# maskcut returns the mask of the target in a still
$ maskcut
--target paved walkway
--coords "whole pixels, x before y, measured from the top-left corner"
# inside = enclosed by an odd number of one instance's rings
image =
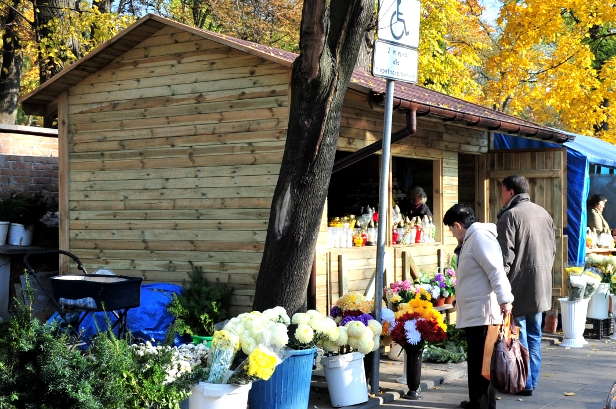
[[[532,396],[527,397],[497,393],[497,409],[540,409],[544,408],[573,409],[603,409],[608,391],[616,380],[616,341],[607,339],[597,340],[588,339],[589,343],[582,348],[565,348],[559,346],[560,337],[544,337],[542,344],[543,363],[539,383]],[[424,363],[422,367],[422,400],[412,401],[400,398],[408,390],[405,385],[396,382],[402,375],[403,367],[401,362],[391,361],[383,354],[381,361],[380,386],[383,393],[362,404],[352,406],[348,408],[363,409],[374,407],[387,408],[413,408],[420,409],[457,408],[462,400],[468,399],[466,372],[466,363],[456,364],[442,364]],[[322,374],[317,372],[313,377],[309,409],[327,409],[332,408],[329,398],[326,384]]]

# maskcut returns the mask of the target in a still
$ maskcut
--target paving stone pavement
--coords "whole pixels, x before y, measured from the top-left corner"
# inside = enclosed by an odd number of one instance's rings
[[[542,366],[539,383],[532,396],[528,397],[497,393],[497,409],[600,409],[604,408],[608,391],[616,380],[616,341],[604,338],[600,340],[588,339],[588,344],[581,348],[565,348],[558,345],[562,337],[556,336],[545,336],[542,343]],[[395,381],[402,376],[403,363],[389,360],[386,355],[381,355],[380,394],[370,398],[368,402],[347,407],[357,409],[364,409],[374,407],[387,408],[445,409],[458,407],[461,401],[468,399],[466,372],[466,363],[454,364],[423,363],[422,368],[422,400],[413,401],[401,398],[408,390],[405,385]],[[315,370],[308,409],[332,409],[323,373]]]

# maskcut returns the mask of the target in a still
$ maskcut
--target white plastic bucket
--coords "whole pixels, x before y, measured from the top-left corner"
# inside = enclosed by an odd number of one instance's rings
[[[579,348],[588,343],[583,337],[586,320],[586,315],[589,299],[584,299],[573,301],[568,301],[567,298],[558,298],[561,305],[562,326],[563,334],[563,340],[559,346]]]
[[[391,360],[399,361],[403,361],[405,356],[404,352],[402,348],[398,343],[392,342],[390,346],[390,349],[388,353],[388,358]]]
[[[328,387],[331,403],[333,407],[338,407],[354,405],[368,401],[368,393],[363,361],[364,355],[358,352],[353,352],[347,354],[329,357],[321,357],[321,363],[323,366]]]
[[[21,224],[15,223],[11,223],[9,228],[8,235],[8,244],[12,245],[23,246],[30,246],[32,243],[32,239],[33,235],[34,225],[29,225],[25,226]]]
[[[3,222],[0,222],[0,246],[6,244],[9,227],[10,222],[9,224],[8,220]]]
[[[588,306],[586,317],[596,319],[608,319],[609,301],[609,283],[600,283],[598,287],[591,297]]]
[[[246,408],[248,397],[248,393],[252,386],[252,383],[239,386],[227,384],[213,384],[202,382],[192,386],[192,393],[189,397],[189,409],[223,409]]]

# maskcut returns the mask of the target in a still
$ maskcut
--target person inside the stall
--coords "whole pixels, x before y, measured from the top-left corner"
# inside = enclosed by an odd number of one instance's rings
[[[412,186],[406,194],[409,202],[410,207],[409,208],[408,217],[411,218],[418,216],[421,218],[426,215],[432,218],[432,212],[426,204],[427,198],[426,194],[422,187],[418,186]]]
[[[603,212],[607,199],[599,194],[594,194],[590,199],[588,205],[589,209],[588,216],[588,227],[595,230],[596,233],[599,234],[606,231],[611,231],[611,230],[607,222],[603,216]],[[616,228],[615,231],[616,234]]]

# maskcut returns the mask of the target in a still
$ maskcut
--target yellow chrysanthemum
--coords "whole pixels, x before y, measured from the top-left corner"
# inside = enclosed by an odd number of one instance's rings
[[[215,331],[212,342],[212,348],[216,347],[220,349],[231,348],[237,351],[239,348],[239,337],[234,333],[230,331],[225,330]]]
[[[264,380],[268,380],[274,372],[275,369],[278,363],[278,359],[274,353],[264,346],[259,346],[252,351],[248,357],[247,374]]]
[[[400,302],[402,299],[401,295],[395,294],[390,299],[391,302],[394,303],[400,303]]]

